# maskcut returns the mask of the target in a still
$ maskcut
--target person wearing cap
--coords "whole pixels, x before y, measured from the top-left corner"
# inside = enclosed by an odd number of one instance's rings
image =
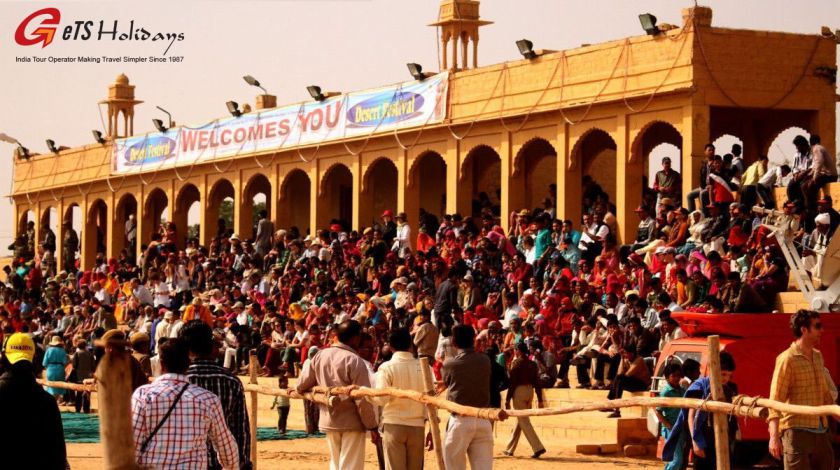
[[[825,213],[829,215],[830,220],[829,237],[833,236],[835,231],[840,224],[840,212],[833,208],[833,200],[830,195],[826,195],[817,201],[817,213],[821,214]]]
[[[543,392],[539,378],[539,373],[537,364],[529,358],[529,349],[525,342],[521,342],[516,345],[515,356],[510,367],[509,382],[505,405],[506,409],[520,409],[531,409],[534,395],[536,395],[538,402],[538,407],[541,408],[545,405]],[[533,452],[532,458],[538,458],[546,452],[546,450],[535,431],[528,417],[519,417],[503,454],[510,456],[514,454],[520,437],[523,432],[531,447]]]
[[[381,228],[383,239],[388,246],[391,246],[396,236],[397,226],[393,219],[393,212],[389,209],[382,212],[381,219],[382,221]]]
[[[814,220],[816,227],[803,242],[806,248],[803,252],[803,265],[807,270],[811,271],[813,276],[818,276],[820,273],[826,249],[830,240],[830,217],[828,213],[817,214]]]
[[[656,238],[656,220],[650,215],[650,211],[647,206],[641,205],[635,209],[635,211],[640,220],[637,229],[636,239],[630,248],[634,251],[638,250],[646,246]]]
[[[130,339],[130,343],[132,351],[132,356],[138,363],[141,367],[141,369],[146,376],[151,376],[152,374],[150,355],[150,338],[148,334],[140,332],[131,335]]]
[[[671,158],[666,156],[662,160],[662,170],[657,171],[654,178],[653,190],[657,193],[657,204],[664,198],[670,198],[676,201],[681,201],[681,195],[682,179],[680,173],[672,169],[671,162]]]
[[[419,358],[427,357],[431,365],[435,361],[434,357],[439,338],[439,330],[431,321],[431,312],[426,309],[422,309],[417,317],[420,323],[414,329],[412,333],[413,337],[413,342]]]
[[[163,321],[159,323],[155,329],[155,333],[156,353],[159,353],[160,342],[161,338],[176,338],[180,329],[181,329],[182,323],[175,313],[170,310],[164,310],[163,317]]]
[[[56,335],[52,337],[44,356],[42,364],[46,370],[46,379],[50,381],[58,381],[62,382],[66,380],[65,372],[65,368],[68,362],[67,354],[64,348],[64,344],[60,336]],[[52,395],[58,399],[59,403],[62,403],[66,390],[62,388],[46,387],[47,391]]]
[[[182,322],[187,323],[193,320],[200,320],[204,322],[212,328],[214,325],[214,318],[212,314],[201,297],[195,296],[189,306],[186,307],[182,316]]]
[[[397,214],[396,219],[397,224],[395,230],[395,236],[391,251],[396,253],[399,258],[403,259],[410,255],[412,251],[411,242],[411,229],[407,221],[407,216],[405,212],[401,212]]]
[[[67,468],[66,451],[62,421],[56,400],[40,386],[36,383],[35,368],[33,364],[36,347],[30,336],[24,333],[16,333],[6,337],[3,345],[2,364],[3,373],[0,377],[0,414],[4,424],[0,428],[0,453],[3,468],[16,469],[63,470]],[[35,443],[37,439],[37,450],[33,451]]]

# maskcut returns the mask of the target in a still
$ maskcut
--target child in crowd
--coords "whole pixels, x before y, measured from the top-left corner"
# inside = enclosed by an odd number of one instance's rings
[[[276,408],[278,412],[278,423],[277,427],[280,434],[284,436],[287,432],[287,422],[290,410],[290,399],[286,396],[276,396],[272,405],[272,409]],[[282,373],[278,378],[278,387],[281,389],[288,389],[288,376],[284,373]]]

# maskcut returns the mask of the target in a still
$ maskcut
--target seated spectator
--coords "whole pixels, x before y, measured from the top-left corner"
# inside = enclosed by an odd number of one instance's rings
[[[619,399],[622,397],[624,391],[637,392],[648,390],[650,386],[651,380],[650,372],[643,358],[637,354],[636,348],[634,344],[626,344],[621,351],[621,363],[618,371],[607,398],[610,400]],[[621,414],[619,409],[615,409],[609,416],[611,418],[620,418]]]

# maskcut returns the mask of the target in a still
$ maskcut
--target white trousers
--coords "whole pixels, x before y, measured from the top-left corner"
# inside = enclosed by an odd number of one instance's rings
[[[493,447],[494,441],[491,423],[487,420],[478,418],[459,416],[451,416],[447,424],[446,435],[443,444],[445,466],[447,470],[466,470],[466,461],[468,456],[471,470],[488,470],[493,468]]]
[[[326,438],[330,454],[330,470],[364,470],[365,444],[365,432],[348,432],[326,431]]]

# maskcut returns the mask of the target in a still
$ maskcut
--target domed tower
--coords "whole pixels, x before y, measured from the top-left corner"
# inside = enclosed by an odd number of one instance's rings
[[[143,102],[134,99],[134,85],[130,85],[128,77],[124,74],[120,74],[116,79],[114,83],[109,86],[108,99],[99,102],[99,104],[108,104],[108,124],[107,135],[112,139],[122,137],[130,137],[133,133],[134,106]],[[123,125],[121,131],[119,127],[121,113],[122,115]]]
[[[489,21],[482,21],[479,16],[479,0],[442,0],[440,6],[438,20],[430,25],[440,28],[441,54],[441,61],[442,69],[451,69],[455,70],[468,68],[468,53],[470,40],[473,46],[472,67],[477,68],[479,28],[493,23]],[[452,42],[451,49],[451,63],[448,59],[447,50],[450,41]],[[459,68],[458,49],[459,40],[461,44],[461,59]]]

